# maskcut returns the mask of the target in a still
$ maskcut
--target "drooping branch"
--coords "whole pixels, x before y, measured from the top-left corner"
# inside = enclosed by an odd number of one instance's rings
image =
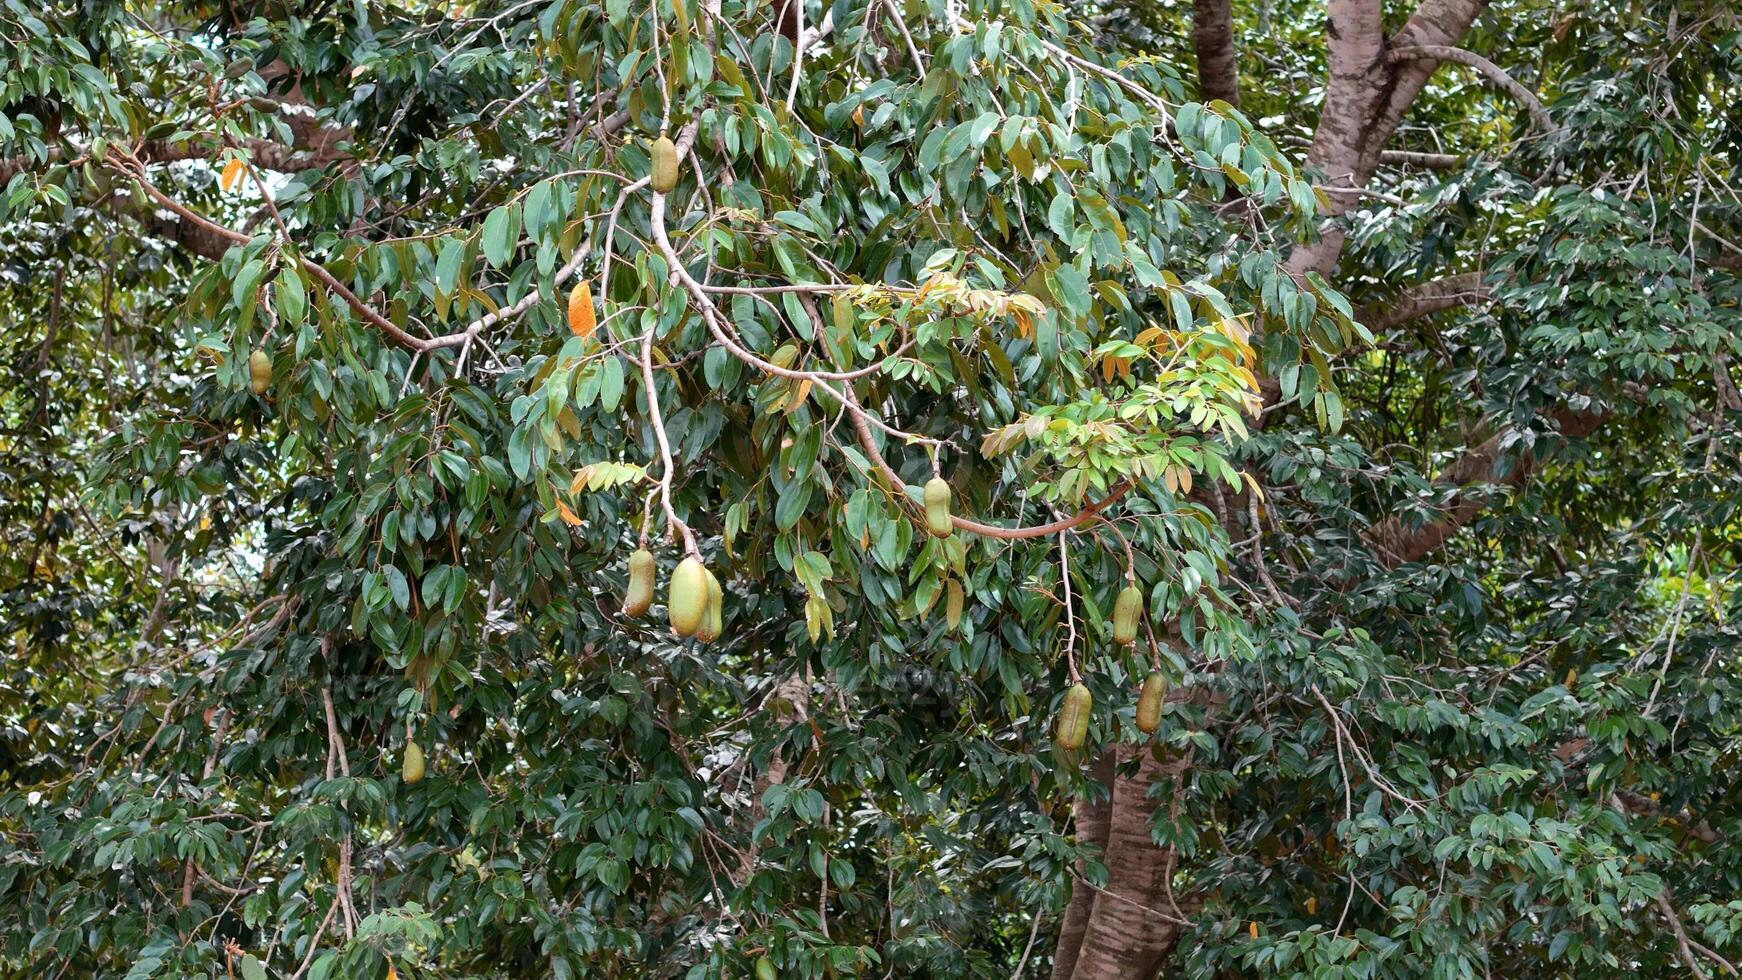
[[[1404,61],[1426,60],[1439,62],[1450,61],[1474,68],[1493,84],[1505,91],[1526,108],[1536,126],[1546,132],[1553,132],[1557,127],[1536,95],[1488,59],[1468,50],[1449,45],[1422,44],[1394,47],[1387,52],[1386,60],[1393,64]]]
[[[486,329],[521,313],[539,301],[540,293],[534,289],[516,303],[482,316],[456,331],[443,335],[420,338],[409,333],[366,303],[323,266],[313,260],[298,256],[300,266],[345,303],[367,323],[384,333],[394,342],[418,354],[446,348],[466,347]],[[153,215],[147,221],[154,230],[167,231],[173,228],[172,240],[189,245],[190,250],[207,258],[218,259],[233,245],[246,245],[252,240],[249,236],[214,222],[173,198],[152,183],[137,160],[124,158],[113,148],[107,165],[136,181],[150,198],[179,217],[181,222],[168,222]],[[579,270],[590,250],[583,245],[556,274],[554,279],[559,284]]]
[[[1238,68],[1229,0],[1194,0],[1193,43],[1197,61],[1200,93],[1205,101],[1219,99],[1236,107],[1240,105],[1238,86]]]
[[[1406,289],[1380,303],[1375,303],[1358,311],[1357,319],[1373,331],[1386,330],[1405,322],[1451,308],[1478,304],[1487,301],[1489,294],[1483,283],[1481,272],[1473,272],[1428,281]]]

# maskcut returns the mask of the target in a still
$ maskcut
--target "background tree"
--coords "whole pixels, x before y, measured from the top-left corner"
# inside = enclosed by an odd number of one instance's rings
[[[1437,975],[1725,971],[1735,956],[1727,663],[1732,637],[1736,281],[1728,12],[1638,3],[1562,12],[1432,0],[1389,21],[1378,2],[1134,9],[964,3],[588,5],[561,1],[444,7],[84,4],[0,11],[10,377],[1,397],[8,465],[0,602],[17,652],[4,685],[0,962],[20,972],[154,976],[742,975],[761,959],[788,975]],[[724,582],[723,638],[701,645],[619,611],[628,553],[645,543],[664,577],[694,553]],[[1079,676],[1095,697],[1085,749],[1053,749],[1051,716]],[[1148,617],[1134,649],[1113,643],[1107,614],[1127,581],[1141,582]],[[1172,689],[1155,737],[1134,727],[1136,683],[1158,668]],[[928,537],[918,487],[937,473],[952,486],[954,533]],[[654,137],[670,137],[679,177],[663,194],[647,182]],[[409,744],[429,760],[424,779],[401,778]]]

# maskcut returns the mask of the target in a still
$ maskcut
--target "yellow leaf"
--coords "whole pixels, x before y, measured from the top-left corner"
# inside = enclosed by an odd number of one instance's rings
[[[787,405],[784,410],[789,414],[803,404],[813,385],[813,379],[806,378],[797,382],[793,387],[793,392]]]
[[[220,186],[222,190],[228,192],[234,188],[244,173],[246,165],[242,159],[238,157],[230,160],[222,170],[220,178]]]
[[[588,282],[584,279],[576,283],[568,297],[567,320],[569,328],[574,335],[583,339],[589,338],[594,332],[597,326],[595,311]]]
[[[559,515],[564,522],[571,526],[579,526],[584,522],[572,510],[561,501],[557,501],[557,507]]]

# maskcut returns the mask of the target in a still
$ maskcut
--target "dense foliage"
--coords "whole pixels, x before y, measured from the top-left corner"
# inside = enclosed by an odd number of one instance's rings
[[[1325,88],[1328,28],[1316,3],[1234,5],[1242,104],[1199,99],[1183,10],[981,1],[887,2],[119,3],[0,6],[0,319],[7,337],[0,407],[0,629],[0,974],[154,977],[747,976],[761,957],[786,976],[1045,976],[1062,920],[1139,846],[1169,857],[1142,909],[1177,942],[1167,975],[1443,976],[1664,974],[1742,954],[1742,870],[1723,846],[1742,818],[1727,775],[1742,745],[1730,696],[1736,613],[1737,398],[1742,192],[1732,188],[1738,28],[1723,11],[1618,1],[1564,16],[1527,1],[1495,6],[1461,44],[1505,63],[1547,105],[1545,120],[1466,65],[1438,69],[1369,188],[1334,187],[1301,161]],[[665,578],[692,553],[724,584],[723,636],[703,644],[666,629]],[[1139,841],[1086,839],[1083,808],[1130,784],[1154,808]],[[1053,714],[1079,676],[1095,704],[1084,750],[1054,748]],[[641,618],[621,614],[630,552],[655,551],[661,603]],[[1111,642],[1113,596],[1135,580],[1148,611],[1135,646]],[[1331,212],[1350,235],[1325,273],[1291,266]],[[1172,691],[1157,735],[1135,728],[1136,686],[1158,668]],[[955,532],[928,536],[919,487],[937,474],[950,483]],[[658,136],[675,140],[679,177],[668,194],[645,181]],[[1452,299],[1411,310],[1410,291],[1456,279]]]

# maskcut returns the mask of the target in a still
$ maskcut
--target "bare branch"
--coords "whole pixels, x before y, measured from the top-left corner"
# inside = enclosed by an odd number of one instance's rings
[[[1526,108],[1536,126],[1546,132],[1553,132],[1558,128],[1536,95],[1492,62],[1478,54],[1455,46],[1423,44],[1394,47],[1387,52],[1386,61],[1393,64],[1404,61],[1449,61],[1466,65],[1477,70],[1492,83],[1504,90]]]

